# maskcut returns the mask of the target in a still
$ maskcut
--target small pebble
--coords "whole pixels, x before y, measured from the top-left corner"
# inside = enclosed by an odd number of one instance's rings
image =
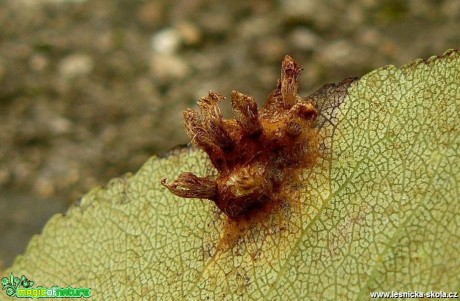
[[[168,28],[160,31],[155,34],[151,37],[151,47],[156,53],[161,54],[170,54],[175,53],[178,49],[180,45],[181,41],[181,37],[178,30],[172,28]]]
[[[94,66],[94,62],[92,58],[88,55],[84,54],[73,54],[68,56],[61,60],[58,67],[59,72],[63,77],[68,78],[89,74],[92,70]]]
[[[141,5],[137,11],[137,19],[143,24],[147,26],[153,26],[160,22],[164,13],[164,8],[162,3],[155,1],[151,1]]]
[[[202,35],[202,34],[199,28],[194,24],[190,22],[181,22],[175,26],[181,37],[183,41],[186,45],[193,45],[197,44],[201,41]]]
[[[163,80],[178,79],[182,78],[188,74],[190,68],[186,62],[179,57],[174,55],[164,54],[158,54],[154,53],[151,57],[150,66],[153,76],[159,79]]]
[[[290,35],[290,40],[293,45],[299,49],[304,50],[313,50],[318,47],[319,39],[317,35],[315,33],[310,30],[306,28],[298,28],[293,31]]]
[[[39,72],[39,71],[43,71],[48,65],[48,60],[44,55],[38,54],[34,54],[30,59],[29,64],[32,70]]]
[[[345,65],[349,63],[352,50],[351,44],[345,40],[338,40],[330,43],[324,47],[321,51],[320,56],[321,60],[327,63]]]

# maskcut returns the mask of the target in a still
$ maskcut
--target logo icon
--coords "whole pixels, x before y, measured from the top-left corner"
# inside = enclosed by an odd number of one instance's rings
[[[33,286],[34,282],[30,280],[29,280],[23,275],[21,278],[12,276],[14,275],[11,272],[10,278],[5,277],[1,279],[2,287],[3,290],[6,290],[6,294],[11,297],[16,296],[17,290],[20,287],[29,288]]]

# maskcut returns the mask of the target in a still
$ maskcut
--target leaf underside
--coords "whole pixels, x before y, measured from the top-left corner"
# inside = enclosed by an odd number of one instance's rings
[[[322,157],[312,171],[306,171],[300,192],[301,208],[283,213],[285,218],[270,216],[262,225],[256,225],[229,248],[218,248],[227,223],[225,215],[219,213],[211,202],[174,197],[159,184],[162,178],[175,178],[181,171],[190,171],[202,177],[210,173],[210,164],[204,152],[193,149],[176,150],[164,158],[152,158],[134,175],[113,179],[105,188],[95,188],[65,214],[52,217],[41,234],[32,239],[25,253],[17,258],[13,266],[0,275],[24,275],[40,286],[91,287],[93,299],[146,300],[209,299],[280,300],[368,300],[370,291],[458,291],[460,287],[460,210],[458,205],[460,176],[459,152],[460,70],[460,51],[449,51],[442,56],[414,62],[401,68],[389,66],[374,71],[357,80],[325,87],[312,95],[321,109],[320,125],[322,141]]]

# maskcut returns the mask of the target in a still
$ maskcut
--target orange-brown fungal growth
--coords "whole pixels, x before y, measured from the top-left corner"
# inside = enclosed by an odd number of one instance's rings
[[[310,167],[315,163],[318,151],[317,129],[313,128],[317,113],[313,103],[298,96],[297,91],[301,69],[291,57],[286,56],[282,64],[281,75],[276,88],[267,99],[263,108],[259,110],[255,101],[252,97],[233,91],[231,97],[231,102],[236,119],[224,119],[218,105],[224,97],[213,92],[198,101],[199,111],[189,109],[184,112],[184,121],[187,132],[193,143],[207,153],[218,173],[217,177],[199,177],[189,172],[181,174],[177,180],[168,184],[165,178],[161,183],[177,196],[188,198],[203,198],[211,200],[231,219],[239,219],[283,201],[290,192],[285,189],[298,179],[298,174],[303,168]]]

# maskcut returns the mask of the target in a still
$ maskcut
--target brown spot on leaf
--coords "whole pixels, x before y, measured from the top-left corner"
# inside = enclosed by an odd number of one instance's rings
[[[193,143],[207,153],[218,174],[215,178],[207,177],[201,178],[189,172],[181,174],[176,181],[168,184],[165,179],[161,183],[177,196],[188,198],[205,198],[214,202],[220,210],[233,220],[250,220],[257,216],[262,216],[276,208],[283,202],[288,201],[291,195],[287,190],[299,178],[298,174],[303,168],[312,168],[318,156],[318,133],[314,125],[318,113],[312,101],[302,99],[297,93],[299,76],[302,70],[291,57],[286,56],[282,64],[281,79],[261,110],[257,109],[257,104],[252,97],[233,91],[231,100],[236,119],[224,119],[218,105],[225,98],[213,91],[198,101],[199,111],[189,109],[184,112],[184,123],[188,134]]]

